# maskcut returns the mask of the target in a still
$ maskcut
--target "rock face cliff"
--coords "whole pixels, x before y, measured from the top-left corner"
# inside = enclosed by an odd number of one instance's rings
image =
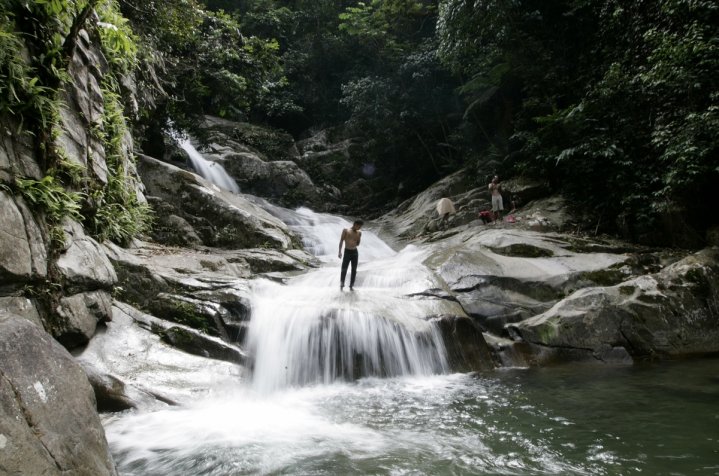
[[[0,244],[0,392],[2,415],[0,427],[0,468],[4,474],[116,474],[97,412],[95,398],[85,374],[69,353],[69,349],[88,342],[99,324],[111,319],[111,291],[117,279],[115,271],[96,240],[89,236],[73,214],[62,217],[53,216],[51,207],[68,198],[65,190],[57,187],[45,152],[49,146],[60,152],[67,170],[82,171],[82,180],[88,188],[101,189],[108,181],[107,151],[99,136],[90,132],[89,124],[101,124],[106,102],[100,85],[109,68],[104,57],[91,38],[93,28],[78,32],[68,59],[67,73],[70,79],[59,89],[60,105],[53,142],[43,142],[17,122],[17,118],[5,112],[0,118],[0,211],[3,227]],[[128,154],[116,157],[125,170],[134,170]],[[121,150],[132,151],[131,137],[125,135]]]

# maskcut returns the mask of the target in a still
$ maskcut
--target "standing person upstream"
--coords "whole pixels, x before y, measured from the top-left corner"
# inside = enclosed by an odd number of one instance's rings
[[[342,246],[344,241],[345,246],[344,255],[341,268],[341,291],[344,287],[347,269],[351,262],[351,272],[349,289],[352,291],[354,286],[358,261],[358,252],[357,248],[360,244],[361,238],[361,228],[363,224],[363,220],[355,220],[351,228],[343,229],[340,239],[338,257],[342,259]]]
[[[491,195],[492,210],[494,214],[494,222],[502,219],[501,215],[503,210],[503,202],[501,192],[501,186],[498,175],[495,175],[492,180],[488,187]]]

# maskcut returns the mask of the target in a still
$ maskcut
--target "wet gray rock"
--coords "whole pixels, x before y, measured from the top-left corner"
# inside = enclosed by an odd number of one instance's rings
[[[439,218],[435,208],[438,200],[444,197],[451,199],[458,213],[450,216],[448,226],[456,227],[477,221],[479,210],[488,203],[489,197],[482,188],[477,188],[468,182],[467,171],[462,170],[444,178],[416,196],[403,202],[395,209],[372,223],[377,227],[377,234],[391,243],[401,243],[419,238],[440,229]]]
[[[57,260],[57,268],[64,277],[68,288],[77,291],[87,289],[110,289],[117,281],[117,276],[113,267],[100,245],[92,238],[86,235],[83,229],[78,223],[67,220],[64,226],[65,234],[65,248]]]
[[[250,315],[250,292],[247,279],[261,273],[298,272],[315,265],[316,259],[302,250],[284,250],[260,249],[238,250],[204,249],[196,250],[165,247],[137,241],[134,247],[126,249],[110,243],[104,246],[119,275],[119,295],[126,301],[159,317],[199,329],[230,342],[236,342],[242,338]]]
[[[153,241],[170,246],[182,246],[192,248],[196,248],[202,246],[202,240],[187,220],[175,214],[175,208],[163,200],[156,197],[148,197],[148,202],[155,213],[155,219],[149,234]]]
[[[308,138],[297,142],[300,156],[297,162],[308,174],[316,184],[326,184],[331,183],[339,185],[340,189],[330,186],[322,187],[321,193],[334,201],[340,201],[344,195],[345,201],[352,198],[349,193],[342,193],[348,184],[360,175],[353,163],[352,158],[360,153],[357,144],[351,139],[334,140],[330,131],[322,130]],[[328,204],[321,209],[326,209]]]
[[[77,360],[89,376],[99,396],[97,402],[104,401],[102,408],[112,412],[111,406],[128,406],[144,409],[156,409],[196,400],[199,396],[208,394],[214,390],[236,385],[244,376],[243,367],[227,360],[220,360],[190,353],[175,347],[163,339],[164,332],[173,327],[195,331],[157,318],[117,300],[113,308],[113,320],[100,328],[89,344],[77,353]],[[224,352],[242,353],[238,347],[198,333],[198,337],[213,342],[207,347],[220,349]]]
[[[25,230],[23,217],[9,194],[0,189],[0,219],[4,225],[0,234],[2,238],[0,242],[0,272],[4,278],[29,279],[31,275],[31,252]]]
[[[99,323],[106,322],[112,319],[112,297],[107,291],[90,291],[60,298],[56,313],[61,319],[55,324],[50,326],[53,336],[68,349],[74,348],[87,343],[92,338]]]
[[[166,343],[175,348],[193,355],[239,364],[247,364],[247,355],[237,346],[202,332],[189,326],[176,324],[142,312],[123,303],[117,303],[118,308],[128,315],[139,325],[157,335]]]
[[[45,277],[47,273],[47,252],[40,228],[22,199],[17,198],[0,189],[0,221],[3,225],[0,231],[0,281],[14,282],[16,286],[28,281]]]
[[[467,229],[439,242],[427,245],[429,252],[424,262],[440,276],[467,314],[475,318],[484,330],[507,336],[505,326],[509,323],[518,322],[543,312],[577,288],[594,285],[597,279],[605,278],[603,273],[607,268],[616,267],[615,272],[624,280],[631,271],[620,268],[629,257],[622,254],[600,253],[579,253],[570,250],[571,242],[561,235],[548,235],[521,229],[511,229],[495,227],[481,227],[477,229]]]
[[[83,371],[66,350],[37,326],[20,317],[0,320],[0,467],[5,474],[40,474],[112,475],[116,474],[100,420],[97,414],[93,391]]]
[[[233,122],[207,116],[205,123],[206,131],[210,138],[210,144],[205,147],[198,147],[207,160],[220,164],[235,181],[243,192],[270,199],[274,202],[284,206],[310,205],[314,208],[321,206],[320,191],[307,174],[298,164],[299,153],[291,136],[254,125]]]
[[[180,295],[164,293],[160,293],[149,303],[148,310],[152,315],[165,320],[185,325],[209,335],[217,336],[229,340],[227,333],[223,325],[222,316],[229,313],[221,306],[213,302],[196,299]]]
[[[467,372],[489,370],[494,368],[494,359],[480,328],[469,318],[465,316],[455,316],[445,315],[434,319],[438,326],[442,335],[450,368],[456,372]]]
[[[543,313],[518,323],[509,325],[510,331],[522,340],[541,347],[550,354],[570,350],[584,353],[588,357],[600,360],[633,357],[700,355],[719,352],[719,250],[707,249],[686,258],[667,267],[659,273],[636,277],[614,286],[582,288]]]
[[[320,192],[307,174],[295,163],[291,161],[265,161],[255,154],[248,152],[230,152],[223,155],[211,154],[207,155],[208,160],[214,160],[223,165],[228,174],[234,178],[243,192],[270,199],[278,204],[286,206],[294,206],[305,205],[314,206],[319,204]]]
[[[283,161],[288,160],[295,161],[299,158],[299,153],[293,137],[288,133],[249,123],[236,122],[213,116],[205,116],[203,124],[210,138],[210,142],[220,147],[228,147],[235,150],[251,151],[264,160],[271,161]]]
[[[174,347],[194,355],[226,361],[242,365],[247,364],[247,356],[238,348],[227,345],[224,341],[210,339],[204,335],[183,327],[173,326],[165,329],[161,334],[162,340],[166,342]]]
[[[124,382],[115,376],[101,373],[89,365],[83,365],[89,381],[93,389],[97,403],[97,410],[100,412],[117,412],[138,407],[138,403],[128,395],[128,390]]]
[[[175,215],[182,218],[191,225],[205,245],[223,248],[249,248],[261,246],[280,249],[295,247],[294,238],[286,225],[243,197],[220,189],[197,175],[147,156],[139,156],[138,169],[149,195],[157,197],[172,206]]]

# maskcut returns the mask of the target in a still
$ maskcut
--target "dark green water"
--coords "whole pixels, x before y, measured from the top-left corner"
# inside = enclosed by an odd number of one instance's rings
[[[515,389],[507,395],[506,404],[517,409],[512,412],[513,430],[538,439],[547,450],[562,456],[561,460],[572,462],[590,474],[695,474],[710,475],[719,474],[719,360],[709,360],[636,366],[621,368],[589,367],[576,366],[518,372],[510,371],[492,380],[498,386]],[[497,425],[505,425],[509,422],[503,415],[492,419]]]
[[[572,366],[527,370],[504,370],[485,375],[453,375],[406,379],[366,379],[354,384],[339,384],[297,389],[260,396],[240,388],[193,406],[148,413],[127,414],[107,424],[108,438],[123,475],[165,475],[303,474],[474,475],[719,475],[719,359],[708,359],[627,367]]]

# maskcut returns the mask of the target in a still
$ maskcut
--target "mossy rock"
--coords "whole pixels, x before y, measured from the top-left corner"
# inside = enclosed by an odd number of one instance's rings
[[[609,253],[613,254],[634,253],[640,253],[645,250],[640,246],[624,243],[616,243],[598,239],[590,240],[579,238],[568,238],[568,245],[563,247],[567,250],[576,253]]]
[[[609,269],[605,269],[585,272],[581,274],[579,278],[590,281],[600,286],[613,286],[627,280],[627,275],[619,269],[607,268]]]
[[[633,295],[636,290],[636,287],[631,285],[623,285],[618,288],[621,295],[628,296],[629,296]]]
[[[514,257],[532,258],[549,257],[555,256],[551,250],[523,243],[518,243],[503,247],[490,247],[490,250],[497,254]]]
[[[225,129],[225,131],[233,139],[258,151],[271,161],[284,160],[294,160],[298,157],[293,153],[295,149],[294,139],[287,133],[247,123],[234,123],[231,131]]]
[[[708,298],[712,295],[712,290],[706,270],[700,267],[695,267],[688,270],[684,275],[687,281],[693,285],[693,291],[695,295],[704,298]]]
[[[160,335],[163,342],[187,353],[213,359],[221,360],[238,364],[245,364],[245,357],[240,350],[232,346],[183,328],[174,326],[163,330]]]
[[[210,335],[216,336],[220,334],[214,327],[214,321],[194,303],[167,296],[159,297],[149,303],[149,309],[150,313],[162,319],[182,324]]]

